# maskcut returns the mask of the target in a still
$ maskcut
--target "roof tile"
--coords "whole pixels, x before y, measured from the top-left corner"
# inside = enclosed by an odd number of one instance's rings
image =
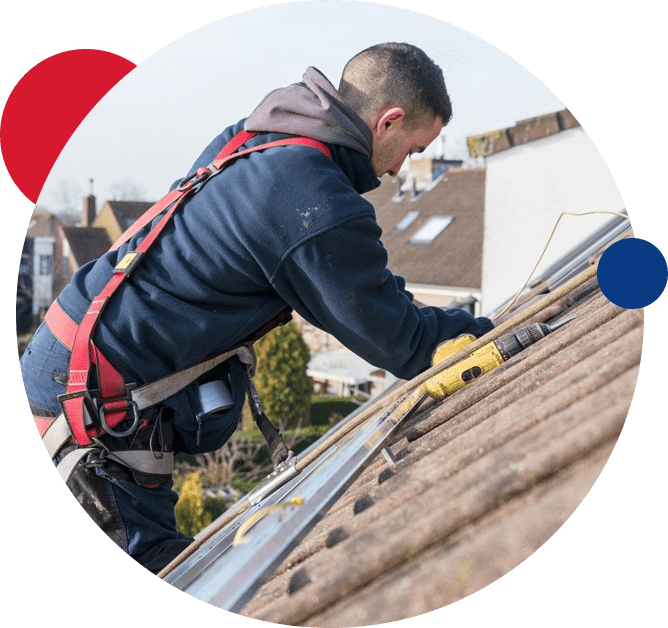
[[[63,232],[70,246],[70,251],[77,263],[79,267],[88,262],[99,257],[108,251],[112,243],[106,230],[100,227],[64,227]]]
[[[478,590],[510,571],[550,538],[577,507],[599,475],[621,431],[631,400],[638,372],[643,330],[642,312],[618,308],[603,297],[594,280],[577,291],[569,309],[577,318],[438,405],[430,402],[390,444],[398,463],[391,470],[381,455],[361,475],[240,612],[254,618],[293,625],[354,626],[393,621],[440,608]],[[297,589],[289,585],[297,572],[304,584]]]

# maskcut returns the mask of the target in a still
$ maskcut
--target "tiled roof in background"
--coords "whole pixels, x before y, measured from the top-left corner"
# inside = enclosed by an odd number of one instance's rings
[[[150,208],[153,204],[152,202],[134,201],[119,201],[114,200],[106,201],[117,220],[119,225],[124,229],[128,228]]]
[[[26,236],[31,237],[55,237],[59,223],[59,218],[48,212],[42,211],[36,209],[32,214]]]
[[[388,253],[388,268],[394,273],[402,276],[410,283],[473,288],[481,287],[484,209],[485,170],[481,168],[451,168],[431,186],[418,192],[415,200],[411,200],[411,191],[404,192],[400,201],[396,202],[397,181],[386,179],[379,188],[363,196],[375,206],[377,220],[383,231],[381,239]],[[452,223],[430,244],[411,244],[410,240],[419,228],[434,216],[452,216]],[[399,232],[395,228],[409,212],[418,212],[417,217],[406,230]]]
[[[94,227],[63,227],[63,231],[70,247],[70,251],[79,266],[89,261],[99,257],[108,251],[112,243],[107,232],[104,228]]]

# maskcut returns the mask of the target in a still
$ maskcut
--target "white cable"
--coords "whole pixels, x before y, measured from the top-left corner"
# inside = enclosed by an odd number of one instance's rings
[[[558,217],[554,225],[547,241],[537,261],[523,285],[511,300],[506,307],[505,307],[493,317],[493,321],[497,319],[509,310],[525,289],[536,270],[542,260],[553,237],[560,221],[564,215],[582,216],[594,214],[608,214],[618,216],[628,220],[628,215],[609,210],[594,210],[583,212],[575,212],[563,211]]]

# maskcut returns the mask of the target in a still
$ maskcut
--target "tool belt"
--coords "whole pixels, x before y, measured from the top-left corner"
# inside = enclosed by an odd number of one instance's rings
[[[80,324],[71,319],[56,300],[46,313],[45,322],[56,338],[71,352],[65,393],[57,397],[63,411],[44,432],[42,437],[51,457],[55,458],[67,443],[74,443],[77,447],[59,462],[58,468],[65,479],[82,459],[103,451],[107,457],[140,473],[150,476],[171,476],[173,465],[173,451],[160,451],[157,456],[150,439],[148,449],[111,450],[100,441],[105,434],[119,440],[130,437],[139,429],[143,419],[142,413],[175,394],[232,356],[237,356],[246,367],[251,378],[255,368],[255,355],[252,349],[252,343],[277,325],[285,323],[290,318],[289,307],[252,336],[233,348],[154,382],[141,386],[126,383],[119,372],[93,343],[93,334],[106,305],[122,284],[129,277],[185,200],[200,190],[204,184],[241,156],[273,147],[300,144],[316,148],[331,159],[331,152],[325,144],[308,137],[292,137],[239,150],[255,134],[242,131],[231,139],[208,166],[199,169],[154,205],[122,235],[110,250],[115,250],[155,219],[161,217],[135,250],[126,253],[114,269],[112,277],[104,288],[91,302]],[[260,411],[255,417],[268,442],[275,442],[270,452],[275,462],[288,455],[287,448],[276,443],[277,431]],[[92,391],[88,386],[94,372],[97,376],[98,388]]]

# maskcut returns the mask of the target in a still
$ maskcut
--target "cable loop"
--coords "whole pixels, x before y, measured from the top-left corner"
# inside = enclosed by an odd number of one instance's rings
[[[232,544],[233,548],[243,542],[243,538],[248,532],[253,525],[254,525],[269,513],[275,510],[301,506],[304,502],[304,498],[300,497],[295,497],[288,500],[260,509],[252,515],[239,527]]]

